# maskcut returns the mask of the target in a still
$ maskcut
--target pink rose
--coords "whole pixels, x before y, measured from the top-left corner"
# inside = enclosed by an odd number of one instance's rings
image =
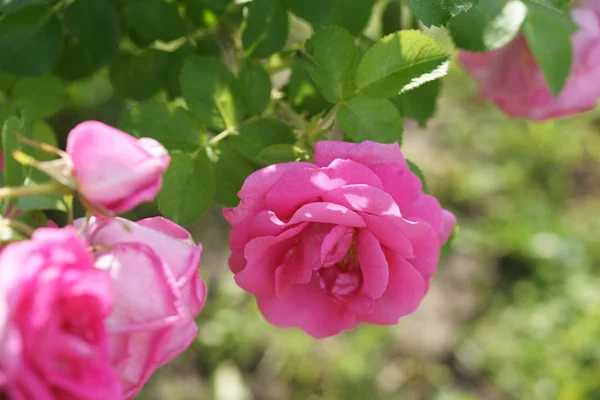
[[[279,327],[298,327],[317,338],[327,337],[352,328],[362,322],[385,325],[397,323],[399,318],[416,310],[427,290],[429,280],[436,270],[440,249],[454,228],[456,220],[450,212],[443,210],[435,198],[423,193],[420,180],[409,168],[397,144],[381,144],[368,141],[358,144],[322,140],[315,147],[315,163],[297,162],[273,165],[259,170],[248,177],[239,193],[241,201],[238,207],[224,210],[224,215],[233,228],[229,241],[232,252],[229,263],[238,285],[256,296],[259,308],[268,321]]]
[[[110,363],[109,348],[104,322],[111,310],[112,292],[109,275],[93,267],[93,259],[86,249],[86,245],[73,228],[58,229],[43,228],[37,230],[31,240],[11,244],[4,248],[0,256],[0,398],[3,391],[9,399],[20,400],[64,399],[121,400],[121,389],[116,374]]]
[[[154,217],[133,223],[121,218],[109,219],[91,218],[84,234],[91,245],[97,247],[95,266],[108,272],[112,280],[115,301],[114,310],[107,320],[107,327],[111,344],[112,359],[125,390],[125,398],[132,398],[143,386],[155,369],[165,364],[186,349],[196,337],[198,332],[194,319],[202,309],[206,295],[205,286],[198,273],[202,247],[193,243],[190,235],[185,229],[161,217]],[[85,222],[80,219],[75,224],[80,226]]]
[[[500,108],[511,116],[540,121],[581,112],[594,108],[600,95],[600,86],[596,83],[600,78],[600,8],[592,3],[572,10],[572,15],[580,29],[571,36],[574,52],[570,75],[560,95],[556,99],[551,93],[542,72],[534,58],[524,38],[520,36],[504,47],[496,51],[481,53],[460,52],[459,58],[466,69],[481,85],[481,97],[490,99]]]
[[[86,121],[76,126],[68,135],[66,151],[72,159],[73,173],[77,181],[80,193],[90,202],[117,213],[129,210],[143,202],[153,200],[162,184],[162,175],[166,170],[170,162],[169,154],[161,144],[153,139],[147,138],[138,139],[121,131],[96,121]]]

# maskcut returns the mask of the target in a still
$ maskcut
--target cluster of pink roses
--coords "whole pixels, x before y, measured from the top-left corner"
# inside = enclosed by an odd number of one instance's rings
[[[545,78],[523,36],[519,36],[509,44],[497,50],[483,53],[460,52],[459,58],[466,69],[481,85],[480,96],[492,100],[496,105],[510,116],[540,121],[578,113],[594,108],[600,96],[600,70],[598,66],[600,62],[600,3],[596,0],[579,1],[571,13],[573,19],[580,28],[570,37],[573,48],[573,60],[569,77],[563,89],[558,97],[553,97]]]
[[[423,193],[420,179],[411,171],[397,144],[320,142],[316,146],[314,163],[296,162],[272,165],[250,175],[239,193],[240,206],[223,211],[232,228],[230,267],[240,288],[255,295],[264,317],[278,327],[297,327],[317,338],[329,337],[362,323],[395,324],[399,318],[416,310],[427,291],[438,262],[440,250],[454,228],[457,219],[433,197]],[[198,334],[194,319],[203,307],[207,290],[197,271],[203,246],[194,244],[188,231],[161,216],[133,222],[100,214],[63,228],[40,228],[27,240],[8,245],[0,252],[0,393],[12,400],[92,399],[105,400],[133,398],[155,370],[185,350]],[[169,154],[154,139],[137,139],[98,122],[84,122],[68,134],[66,163],[78,194],[94,210],[122,212],[154,198],[161,185],[161,177],[169,163]]]

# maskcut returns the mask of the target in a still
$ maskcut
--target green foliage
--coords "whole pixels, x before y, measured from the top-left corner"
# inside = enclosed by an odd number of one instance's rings
[[[353,78],[358,56],[358,49],[354,43],[354,39],[350,33],[343,29],[338,27],[328,27],[319,30],[315,33],[307,44],[307,49],[312,55],[312,60],[313,64],[308,65],[307,67],[314,81],[321,91],[327,100],[334,104],[349,99],[354,94],[355,86]]]
[[[159,91],[164,84],[166,71],[169,61],[167,52],[155,50],[148,50],[140,54],[134,54],[122,53],[111,66],[110,71],[110,80],[115,90],[125,97],[141,101],[149,99]]]
[[[45,118],[50,117],[63,108],[67,99],[67,94],[63,82],[58,78],[52,75],[47,75],[41,77],[20,79],[14,86],[11,97],[14,103],[18,108],[27,110],[29,114],[34,118]]]
[[[259,64],[247,61],[240,71],[238,78],[240,90],[243,97],[246,108],[249,115],[256,115],[262,113],[267,107],[271,98],[272,83],[269,73]]]
[[[172,3],[167,3],[163,0],[128,0],[123,9],[123,13],[129,27],[141,38],[150,42],[155,40],[170,41],[174,40],[185,35],[186,33],[183,20],[179,14],[176,6]]]
[[[416,16],[425,26],[429,27],[433,25],[440,26],[447,24],[451,18],[459,14],[459,13],[467,11],[477,4],[479,0],[409,0],[409,6]]]
[[[50,7],[42,4],[22,8],[4,16],[0,20],[0,70],[19,76],[38,76],[49,72],[57,63],[62,48],[62,28],[59,20]]]
[[[263,119],[246,123],[241,126],[237,134],[231,136],[230,142],[232,147],[241,155],[249,161],[255,163],[261,163],[260,156],[263,149],[269,146],[279,144],[293,144],[296,140],[291,128],[278,120],[274,119]]]
[[[233,207],[239,203],[238,192],[241,188],[245,179],[257,168],[249,162],[243,157],[226,141],[221,141],[215,150],[213,166],[216,180],[216,187],[215,198],[218,203],[224,206]]]
[[[403,126],[402,118],[399,112],[389,100],[383,99],[375,99],[364,97],[356,97],[342,105],[337,114],[337,119],[345,134],[354,142],[361,142],[365,140],[372,140],[384,143],[402,142]]]
[[[253,0],[249,5],[247,9],[248,15],[246,21],[245,27],[242,33],[242,41],[248,55],[254,57],[261,58],[265,58],[282,49],[287,40],[288,34],[288,18],[287,11],[284,4],[284,0]]]
[[[4,123],[2,130],[2,146],[4,158],[3,185],[8,186],[18,186],[23,184],[25,180],[26,174],[25,168],[13,158],[13,152],[22,148],[22,144],[17,137],[17,133],[24,134],[24,125],[20,119],[14,116],[7,119]]]
[[[448,54],[431,38],[417,31],[402,31],[383,38],[367,51],[357,68],[356,75],[356,85],[359,93],[372,97],[390,97],[430,81],[443,77],[448,72]]]
[[[211,163],[206,152],[201,149],[192,154],[176,152],[171,153],[171,163],[163,179],[163,185],[157,197],[159,209],[164,216],[181,225],[189,225],[199,219],[208,209],[213,200],[215,193],[215,178]]]
[[[434,116],[436,109],[436,103],[441,87],[441,81],[437,80],[423,84],[417,88],[389,99],[397,108],[403,116],[417,121],[421,127],[425,127],[427,121]]]
[[[394,33],[402,29],[403,8],[401,0],[391,0],[387,5],[383,13],[382,18],[382,31],[384,36]]]
[[[316,28],[332,25],[340,26],[346,29],[356,36],[360,34],[366,26],[372,11],[374,0],[353,0],[351,7],[346,0],[286,0],[290,11],[309,22]]]

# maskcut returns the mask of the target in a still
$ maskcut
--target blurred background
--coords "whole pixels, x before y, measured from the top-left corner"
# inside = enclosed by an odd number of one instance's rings
[[[430,192],[458,217],[460,228],[452,248],[441,261],[430,290],[419,310],[395,326],[363,326],[333,338],[317,341],[297,330],[281,330],[268,325],[258,311],[253,298],[237,287],[227,266],[229,229],[216,205],[190,230],[204,246],[201,274],[209,288],[209,297],[198,319],[200,335],[187,352],[154,375],[139,400],[379,400],[559,399],[564,400],[600,399],[600,110],[552,122],[539,124],[510,120],[489,103],[478,101],[476,84],[454,63],[444,81],[436,115],[424,129],[407,120],[403,146],[406,156],[420,166],[428,180]],[[54,129],[61,139],[80,120],[95,119],[123,127],[122,115],[133,102],[124,100],[115,93],[106,67],[93,76],[47,91],[64,106],[45,112],[46,122],[39,121],[38,131]],[[11,113],[5,102],[11,96],[39,111],[46,104],[37,89],[8,94],[7,77],[0,76],[0,120]],[[128,216],[133,219],[159,213],[151,203]],[[307,37],[297,20],[290,36]],[[277,87],[287,83],[284,70],[276,79]],[[441,32],[434,31],[441,43],[449,45]],[[163,91],[152,100],[169,101]],[[287,88],[289,99],[302,90]]]
[[[430,291],[419,310],[393,327],[365,326],[331,339],[316,341],[299,331],[275,329],[262,319],[253,299],[236,286],[226,265],[228,228],[216,207],[192,229],[196,238],[205,244],[201,273],[209,286],[209,300],[198,320],[201,332],[196,342],[183,356],[157,373],[141,396],[143,400],[231,399],[298,400],[361,399],[416,399],[451,400],[486,399],[600,399],[600,112],[591,112],[572,118],[541,124],[510,120],[491,104],[476,100],[476,86],[455,63],[444,82],[437,115],[424,130],[407,122],[403,148],[406,155],[420,165],[428,179],[431,192],[459,218],[460,230],[449,253],[442,259]]]

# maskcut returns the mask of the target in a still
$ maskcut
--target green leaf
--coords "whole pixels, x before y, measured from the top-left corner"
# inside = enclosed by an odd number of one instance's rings
[[[307,44],[308,51],[312,53],[312,60],[315,64],[309,64],[307,67],[314,81],[318,86],[327,100],[335,104],[350,98],[354,94],[355,88],[353,77],[355,71],[359,53],[358,49],[354,43],[354,39],[350,33],[342,28],[336,27],[328,27],[317,30]]]
[[[35,141],[45,143],[57,148],[59,147],[58,140],[56,134],[54,130],[49,124],[42,120],[37,120],[33,122],[32,139]],[[31,148],[31,150],[28,149],[32,156],[41,161],[48,161],[57,158],[55,154],[49,153],[40,149],[36,148]]]
[[[278,144],[282,143],[291,144],[295,143],[295,137],[290,127],[275,119],[263,119],[261,120],[246,123],[241,126],[237,134],[231,136],[230,141],[231,145],[237,152],[250,161],[256,162],[260,162],[259,156],[263,148],[274,144]]]
[[[440,253],[440,258],[446,257],[450,252],[455,239],[459,231],[459,226],[457,223],[454,228],[450,236],[446,242],[443,246]]]
[[[16,106],[21,109],[26,109],[33,118],[45,118],[50,117],[60,110],[67,103],[67,93],[63,82],[58,78],[52,75],[41,76],[43,77],[29,78],[23,78],[16,83],[12,92],[12,98]]]
[[[288,7],[293,13],[311,23],[315,29],[323,26],[334,25],[340,26],[346,29],[353,35],[358,36],[365,28],[372,12],[374,0],[352,0],[351,4],[346,0],[287,0]]]
[[[203,149],[192,155],[185,153],[177,152],[171,153],[171,163],[163,178],[163,185],[157,196],[159,210],[167,218],[181,225],[190,225],[202,217],[211,204],[215,194],[215,178],[210,160]]]
[[[5,186],[19,186],[23,184],[25,180],[25,168],[13,158],[13,151],[22,149],[21,142],[17,139],[16,132],[23,134],[23,125],[20,119],[14,116],[7,119],[4,123],[2,131],[2,145],[4,160],[3,182]]]
[[[30,210],[25,212],[17,217],[16,219],[26,224],[33,228],[47,227],[48,221],[46,215],[42,211],[38,209],[39,210]]]
[[[221,141],[217,147],[215,155],[214,168],[216,180],[216,193],[215,198],[218,203],[224,206],[233,207],[239,203],[239,199],[237,195],[247,177],[257,169],[232,148],[228,141]]]
[[[4,16],[0,20],[0,69],[16,76],[38,76],[49,72],[56,64],[60,54],[62,42],[62,29],[58,18],[49,6],[43,5],[35,5],[23,8]]]
[[[147,40],[152,41],[158,40],[167,41],[172,41],[186,35],[186,32],[183,20],[179,14],[176,6],[172,3],[168,3],[163,0],[129,0],[124,7],[123,12],[128,24],[138,35]]]
[[[250,62],[245,62],[238,76],[239,86],[244,99],[247,111],[249,115],[256,115],[262,113],[267,107],[271,98],[272,83],[268,72],[259,64]]]
[[[67,210],[66,206],[61,196],[55,195],[37,195],[35,196],[30,196],[19,198],[17,204],[17,209],[22,211],[33,210],[56,210],[66,212]]]
[[[549,11],[541,7],[530,4],[527,16],[522,28],[523,33],[532,52],[545,77],[551,91],[556,96],[560,93],[569,75],[572,62],[572,48],[570,36],[576,29],[576,25],[569,19],[556,12]]]
[[[424,174],[420,168],[413,162],[409,160],[406,160],[410,170],[420,179],[422,187],[423,192],[427,194],[428,193],[429,193],[428,185]]]
[[[490,51],[502,47],[511,41],[519,32],[521,26],[527,14],[527,7],[521,0],[480,0],[479,4],[468,11],[457,16],[450,21],[449,28],[454,43],[460,48],[471,51]]]
[[[478,3],[479,0],[409,0],[409,7],[415,15],[425,26],[429,27],[433,25],[438,26],[442,26],[448,23],[451,18],[462,12],[466,12]]]
[[[110,79],[113,86],[122,96],[141,101],[149,99],[159,91],[164,83],[164,78],[169,61],[169,53],[155,50],[150,50],[138,55],[128,54],[121,54],[114,64],[111,65],[109,73]]]
[[[9,13],[29,5],[37,3],[47,3],[47,0],[0,0],[0,13]]]
[[[17,114],[17,111],[13,105],[9,103],[0,103],[0,133],[1,135],[2,127],[4,123],[8,118]]]
[[[266,58],[283,48],[287,40],[289,27],[288,16],[283,0],[254,0],[247,6],[247,14],[246,21],[242,34],[242,42],[248,56],[260,58]]]
[[[291,106],[296,112],[308,114],[310,116],[315,115],[321,112],[325,109],[331,106],[317,88],[307,69],[308,63],[307,61],[296,57],[293,59],[290,79],[284,90],[287,96],[287,100]]]
[[[382,31],[383,35],[387,35],[398,31],[402,29],[402,4],[401,0],[391,0],[386,7],[383,13],[382,18]]]
[[[218,58],[192,56],[185,61],[180,78],[181,89],[182,95],[192,113],[198,117],[200,121],[217,130],[222,130],[239,126],[246,114],[243,98],[233,74]]]
[[[435,113],[437,98],[439,94],[441,85],[441,80],[429,82],[415,89],[389,99],[397,108],[403,116],[417,121],[421,127],[425,127],[426,123]]]
[[[390,143],[397,142],[401,145],[403,130],[403,123],[402,118],[399,112],[389,100],[383,99],[374,99],[359,96],[354,98],[341,106],[337,113],[337,120],[346,135],[354,142],[361,142],[366,140],[370,140],[385,143]]]
[[[194,151],[203,144],[205,137],[205,133],[201,124],[187,111],[179,107],[170,109],[164,102],[147,102],[133,105],[126,110],[121,120],[119,127],[124,131],[137,137],[147,137],[154,138],[165,146],[169,150],[175,150]]]
[[[419,86],[425,83],[442,77],[447,73],[449,65],[448,56],[444,50],[437,45],[433,39],[417,31],[402,31],[383,38],[367,51],[356,70],[356,84],[359,92],[370,97],[390,97]]]
[[[77,0],[69,5],[64,12],[64,23],[70,35],[58,65],[58,73],[66,79],[73,80],[88,76],[103,66],[113,61],[118,54],[121,31],[118,14],[109,0]]]
[[[258,159],[266,165],[271,165],[281,163],[297,161],[300,159],[301,155],[298,148],[290,144],[275,144],[266,147],[262,149],[258,157]]]
[[[15,81],[17,79],[13,76],[3,71],[0,71],[0,91],[7,91],[12,85]]]

